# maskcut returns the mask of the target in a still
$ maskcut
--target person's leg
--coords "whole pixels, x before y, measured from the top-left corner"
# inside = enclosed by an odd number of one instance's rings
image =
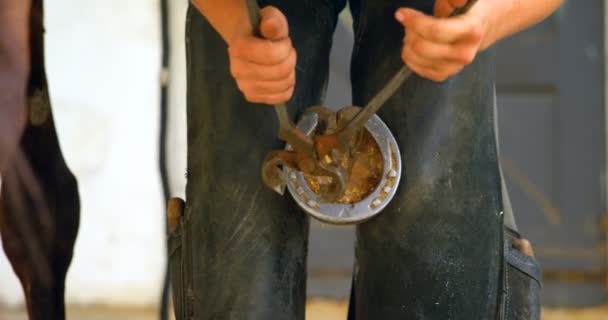
[[[496,152],[493,116],[493,95],[494,77],[491,54],[487,52],[479,55],[475,61],[458,75],[443,83],[435,83],[414,75],[378,113],[398,139],[404,171],[397,195],[379,216],[359,226],[357,230],[355,296],[357,303],[351,315],[358,319],[494,319],[497,307],[502,248],[502,219],[501,188]],[[400,58],[403,30],[393,17],[397,6],[413,6],[428,13],[432,12],[434,1],[382,1],[361,1],[355,8],[357,23],[355,50],[352,63],[353,100],[356,105],[365,105],[403,64]]]
[[[188,167],[187,202],[183,227],[184,281],[187,313],[194,319],[303,319],[305,306],[306,262],[308,219],[288,196],[281,197],[263,185],[260,173],[262,162],[269,151],[282,148],[284,144],[277,139],[278,125],[275,113],[271,107],[251,104],[245,101],[229,72],[226,45],[206,20],[192,7],[188,13],[187,30],[188,78]],[[291,38],[298,54],[296,91],[287,108],[293,117],[309,106],[319,104],[326,84],[329,52],[336,19],[335,9],[328,1],[314,0],[294,1],[262,1],[259,6],[273,5],[279,8],[288,18]]]

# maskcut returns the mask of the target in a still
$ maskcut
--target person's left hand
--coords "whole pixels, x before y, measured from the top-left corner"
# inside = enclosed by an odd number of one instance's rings
[[[401,56],[403,61],[415,72],[421,76],[437,82],[443,81],[457,73],[473,61],[479,50],[483,48],[483,40],[487,30],[486,14],[480,0],[466,14],[448,18],[452,11],[466,4],[467,0],[436,0],[434,16],[429,16],[413,9],[405,8],[399,8],[395,13],[395,17],[404,27],[406,31]]]

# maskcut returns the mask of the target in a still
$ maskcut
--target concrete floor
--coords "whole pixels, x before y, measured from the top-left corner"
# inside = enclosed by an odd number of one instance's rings
[[[132,309],[101,307],[80,307],[69,309],[67,319],[72,320],[157,320],[157,310],[151,308],[147,309]],[[543,311],[542,320],[604,320],[608,319],[608,306],[601,307],[575,310],[555,309],[547,309]],[[334,320],[346,318],[346,303],[323,300],[313,300],[308,303],[306,320]],[[17,310],[6,310],[0,309],[0,319],[5,320],[27,320],[27,316],[23,311]]]

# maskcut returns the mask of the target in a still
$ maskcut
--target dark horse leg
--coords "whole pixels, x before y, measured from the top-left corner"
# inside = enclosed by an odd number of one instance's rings
[[[5,164],[0,163],[2,182],[0,198],[0,233],[5,251],[23,287],[30,319],[43,319],[48,320],[65,319],[64,295],[65,279],[71,260],[79,223],[79,200],[76,179],[66,165],[60,148],[51,112],[44,65],[42,0],[32,0],[28,15],[20,18],[30,21],[29,28],[29,47],[17,53],[29,58],[29,76],[23,105],[19,105],[19,98],[14,99],[16,104],[8,107],[0,104],[0,118],[12,117],[12,123],[19,123],[19,107],[26,111],[25,129],[19,140],[19,126],[12,129],[0,128],[17,139],[19,145],[10,154],[10,141],[0,146],[0,152],[6,157]],[[23,26],[7,23],[11,28],[12,34],[19,34]],[[0,3],[19,2],[30,2],[22,0],[0,0]],[[13,49],[3,49],[0,40],[0,53]],[[11,19],[1,16],[3,24]],[[0,96],[6,93],[0,87]],[[0,35],[9,32],[5,28]],[[0,73],[4,73],[6,69],[0,69]]]
[[[24,127],[26,110],[26,92],[30,66],[29,55],[28,26],[30,6],[30,0],[0,0],[0,173],[5,169],[9,160],[14,154]]]

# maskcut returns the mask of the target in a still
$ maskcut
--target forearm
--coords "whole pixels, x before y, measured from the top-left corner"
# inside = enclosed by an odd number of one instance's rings
[[[487,10],[488,24],[488,28],[480,48],[484,49],[502,39],[527,28],[541,21],[555,11],[563,2],[563,0],[478,0],[476,6],[480,5],[484,6],[483,10]]]
[[[192,4],[203,14],[214,28],[222,37],[225,41],[229,44],[233,38],[239,35],[245,35],[252,33],[248,18],[247,9],[243,0],[224,0],[220,1],[214,0],[191,0]]]

